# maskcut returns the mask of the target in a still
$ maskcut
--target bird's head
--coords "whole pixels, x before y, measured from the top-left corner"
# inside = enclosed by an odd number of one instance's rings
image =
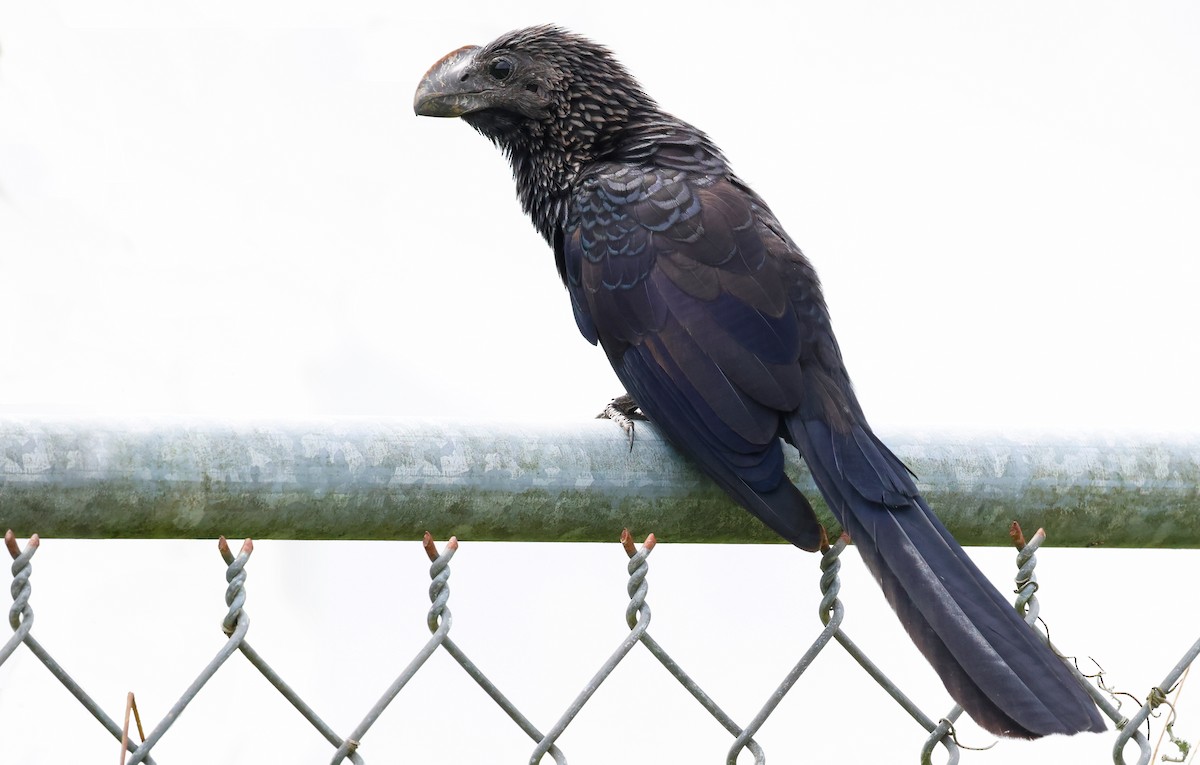
[[[625,146],[636,145],[643,151],[654,142],[646,136],[645,126],[668,120],[607,48],[555,26],[540,26],[512,31],[485,45],[461,47],[440,59],[421,79],[413,99],[416,115],[461,118],[503,150],[512,168],[520,202],[546,240],[553,243],[556,229],[564,220],[567,197],[584,168],[591,162],[617,156]]]
[[[632,107],[653,104],[607,48],[555,26],[540,26],[512,31],[483,46],[463,46],[437,61],[419,82],[414,98],[414,112],[420,116],[460,117],[494,141],[510,148],[523,134],[562,133],[569,127],[575,139],[585,139],[601,132],[605,126],[619,121]]]

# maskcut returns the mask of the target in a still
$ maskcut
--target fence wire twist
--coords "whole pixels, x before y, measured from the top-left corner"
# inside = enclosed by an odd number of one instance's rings
[[[427,533],[423,544],[430,561],[430,607],[425,618],[431,636],[347,737],[338,735],[245,640],[251,623],[245,610],[247,567],[254,545],[248,538],[235,555],[222,536],[217,546],[226,565],[225,603],[229,609],[221,625],[228,640],[140,744],[128,740],[128,708],[125,729],[115,723],[32,635],[34,620],[31,598],[31,561],[41,542],[35,533],[21,550],[12,531],[8,531],[4,541],[13,561],[9,623],[14,633],[0,649],[2,665],[23,643],[122,746],[123,763],[154,763],[149,753],[227,659],[239,651],[335,749],[330,763],[365,763],[359,748],[370,728],[439,647],[445,650],[535,744],[528,763],[536,765],[548,754],[559,765],[568,762],[557,741],[593,695],[639,642],[733,738],[725,762],[735,765],[742,751],[749,751],[757,764],[767,762],[764,748],[754,737],[820,652],[835,640],[928,734],[920,751],[922,763],[932,763],[933,752],[940,744],[950,765],[961,760],[953,726],[963,710],[956,705],[934,722],[854,643],[842,628],[846,610],[840,598],[839,557],[847,544],[844,537],[823,548],[819,584],[822,595],[818,610],[823,629],[746,726],[739,725],[688,674],[650,634],[651,612],[648,602],[648,559],[656,544],[653,533],[639,547],[627,530],[620,539],[629,560],[625,619],[630,631],[545,734],[533,725],[449,636],[453,621],[449,607],[449,565],[459,546],[453,536],[440,551]],[[1130,717],[1122,715],[1115,695],[1105,687],[1102,677],[1086,678],[1069,659],[1068,664],[1118,730],[1113,749],[1114,764],[1128,765],[1123,752],[1131,739],[1139,748],[1137,765],[1148,765],[1152,752],[1142,727],[1167,698],[1200,651],[1199,639]],[[1015,608],[1056,653],[1047,633],[1037,628],[1040,608],[1037,601],[1036,552],[1046,537],[1041,529],[1027,542],[1015,522],[1010,532],[1018,549]],[[1182,756],[1163,756],[1164,761],[1183,761],[1189,746],[1170,731],[1174,721],[1173,715],[1166,728]]]

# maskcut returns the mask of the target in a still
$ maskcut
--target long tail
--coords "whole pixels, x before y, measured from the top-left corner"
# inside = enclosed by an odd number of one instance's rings
[[[786,423],[790,435],[810,468],[816,484],[855,545],[915,644],[935,669],[951,695],[979,725],[996,735],[1025,738],[1106,730],[1097,709],[1063,661],[1048,650],[974,564],[928,507],[904,466],[866,427],[855,425],[848,434],[833,431],[824,421],[794,417]]]

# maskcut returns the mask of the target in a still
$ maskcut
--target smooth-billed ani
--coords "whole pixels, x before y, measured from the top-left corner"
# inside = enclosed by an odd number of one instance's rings
[[[823,533],[808,501],[784,474],[783,441],[799,449],[828,505],[848,533],[914,642],[935,668],[950,693],[982,727],[999,735],[1031,738],[1105,729],[1097,710],[1080,684],[974,565],[922,499],[908,470],[872,432],[852,390],[815,271],[763,200],[732,172],[723,154],[702,131],[660,109],[606,48],[555,26],[515,30],[482,47],[464,46],[435,63],[419,84],[413,105],[418,115],[461,118],[501,148],[511,163],[520,203],[551,247],[581,334],[603,348],[626,390],[663,434],[740,504],[797,547],[812,551],[820,545]]]

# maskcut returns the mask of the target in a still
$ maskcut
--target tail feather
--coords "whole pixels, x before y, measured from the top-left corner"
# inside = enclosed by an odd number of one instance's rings
[[[787,424],[792,440],[802,453],[822,494],[858,549],[915,644],[939,674],[951,696],[984,728],[997,735],[1026,738],[1106,729],[1095,706],[1065,664],[1046,647],[977,568],[922,499],[905,466],[869,430],[856,424],[849,433],[836,432],[821,420],[792,417]]]

